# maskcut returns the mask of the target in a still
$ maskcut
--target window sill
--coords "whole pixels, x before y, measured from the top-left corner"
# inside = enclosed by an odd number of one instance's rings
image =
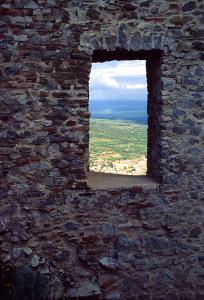
[[[145,188],[157,188],[159,185],[156,181],[151,178],[144,175],[145,176],[124,175],[116,174],[104,173],[94,172],[90,172],[88,176],[88,180],[87,182],[89,187],[93,189],[103,190],[105,189],[109,190],[110,189],[130,189],[135,187],[138,188],[138,187]]]

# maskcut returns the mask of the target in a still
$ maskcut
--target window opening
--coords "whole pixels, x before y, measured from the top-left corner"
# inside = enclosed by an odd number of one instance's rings
[[[95,172],[129,175],[146,175],[147,167],[147,94],[146,71],[146,60],[110,60],[112,61],[99,62],[93,63],[90,76],[89,87],[89,110],[91,114],[89,136],[89,170]]]

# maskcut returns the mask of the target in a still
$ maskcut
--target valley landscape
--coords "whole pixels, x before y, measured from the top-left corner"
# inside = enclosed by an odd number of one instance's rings
[[[147,130],[146,119],[146,104],[143,100],[141,103],[130,101],[126,101],[118,103],[114,101],[109,103],[102,102],[98,103],[91,109],[92,113],[92,116],[90,124],[89,166],[91,171],[109,173],[132,175],[145,175],[146,173]]]

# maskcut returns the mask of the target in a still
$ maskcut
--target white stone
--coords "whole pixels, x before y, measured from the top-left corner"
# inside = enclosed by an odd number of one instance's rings
[[[10,254],[4,254],[6,255],[2,255],[1,258],[2,262],[5,262],[3,263],[10,261],[11,259],[11,258]]]
[[[32,249],[28,247],[24,248],[23,249],[24,253],[28,255],[30,255],[32,253]]]
[[[36,255],[34,255],[31,260],[31,261],[30,265],[34,268],[38,266],[40,263],[40,257]]]
[[[117,265],[117,260],[115,258],[111,257],[104,257],[99,260],[99,261],[101,265],[105,268],[113,270],[114,269],[116,269]]]
[[[15,41],[19,42],[23,42],[27,40],[28,40],[28,36],[26,35],[15,35],[14,38]]]

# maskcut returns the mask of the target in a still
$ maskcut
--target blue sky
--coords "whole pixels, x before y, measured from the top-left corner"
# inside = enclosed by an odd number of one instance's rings
[[[90,101],[114,100],[119,101],[131,100],[136,101],[146,100],[147,96],[146,77],[145,60],[135,60],[133,61],[112,61],[100,63],[93,63],[90,76],[89,87],[89,94]]]

